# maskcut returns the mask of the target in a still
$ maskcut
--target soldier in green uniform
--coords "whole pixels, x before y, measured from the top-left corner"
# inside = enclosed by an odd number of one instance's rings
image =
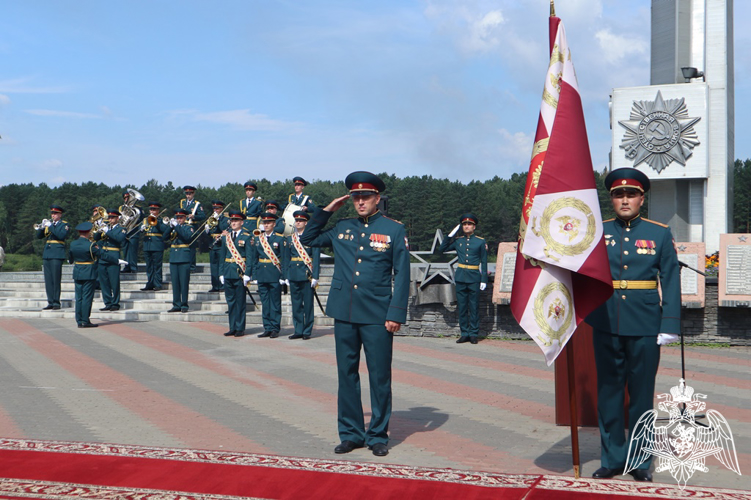
[[[162,271],[165,246],[164,237],[170,227],[159,216],[162,204],[153,201],[149,203],[149,215],[140,226],[143,233],[143,247],[144,259],[146,264],[147,282],[142,291],[160,291],[163,286],[163,276]]]
[[[586,320],[593,328],[594,349],[597,372],[598,405],[598,419],[601,437],[601,467],[594,474],[594,478],[609,478],[623,473],[633,428],[644,412],[653,409],[655,381],[660,355],[659,345],[673,340],[680,331],[680,310],[681,304],[679,266],[671,232],[667,226],[641,217],[639,212],[650,185],[648,176],[633,168],[620,168],[612,171],[605,179],[605,186],[610,192],[616,218],[604,221],[603,228],[615,293],[605,303],[588,316]],[[630,474],[638,481],[651,481],[651,456]],[[624,407],[626,385],[629,393],[629,440],[625,436]],[[658,290],[658,283],[662,292],[661,299]]]
[[[73,277],[75,284],[75,318],[79,328],[91,328],[99,326],[90,322],[90,317],[98,268],[97,264],[99,259],[105,260],[114,265],[118,264],[119,260],[113,252],[106,252],[89,239],[90,234],[93,226],[91,222],[85,222],[78,225],[76,229],[79,233],[79,237],[70,244],[69,261],[74,266]]]
[[[120,309],[120,266],[112,263],[115,259],[110,258],[102,260],[98,273],[104,307],[99,310],[103,311],[116,311]],[[121,262],[120,255],[121,248],[126,238],[126,234],[124,228],[119,223],[120,212],[116,209],[112,208],[107,211],[109,224],[103,228],[102,232],[96,234],[95,239],[100,242],[100,246],[103,252],[117,257],[117,261]]]
[[[189,225],[198,225],[207,218],[202,205],[202,204],[195,199],[195,194],[196,188],[188,185],[183,187],[185,198],[180,200],[180,208],[186,210],[186,223]],[[189,272],[194,273],[196,270],[196,251],[198,244],[196,240],[190,246],[190,261]]]
[[[250,281],[251,269],[250,264],[252,256],[252,237],[243,226],[245,217],[241,211],[230,210],[229,214],[230,228],[222,233],[220,242],[218,244],[220,250],[221,268],[220,282],[224,287],[225,296],[228,306],[229,330],[223,335],[241,337],[245,335],[246,321],[246,309],[245,288]]]
[[[279,335],[281,319],[281,285],[285,283],[281,259],[286,241],[282,235],[274,232],[277,219],[276,215],[266,211],[261,217],[263,226],[263,232],[253,238],[251,255],[252,269],[251,276],[257,283],[258,289],[262,304],[262,313],[264,332],[258,336],[275,338]]]
[[[250,234],[255,229],[259,227],[259,218],[263,211],[263,203],[261,198],[255,196],[257,189],[257,184],[248,180],[244,185],[246,195],[247,196],[240,201],[240,210],[245,217],[244,227]]]
[[[308,195],[303,194],[304,189],[309,183],[303,178],[299,176],[293,177],[294,192],[288,196],[288,203],[301,207],[301,210],[310,212],[314,211],[316,207]]]
[[[189,309],[188,302],[191,257],[190,244],[194,236],[194,227],[186,223],[188,211],[179,207],[175,212],[175,216],[164,237],[171,242],[169,258],[170,262],[170,271],[173,299],[172,308],[166,312],[172,313],[177,312],[187,313]]]
[[[464,343],[469,341],[473,344],[477,344],[479,331],[479,302],[480,292],[485,290],[488,278],[487,267],[487,245],[484,239],[477,236],[474,233],[478,220],[473,214],[468,213],[460,216],[460,223],[441,244],[440,253],[456,250],[458,261],[454,280],[456,285],[457,313],[461,334],[456,343]],[[457,238],[457,234],[461,229],[461,236]]]
[[[290,236],[286,237],[286,242],[284,258],[285,272],[284,274],[289,285],[293,316],[294,334],[290,335],[289,339],[302,339],[306,340],[311,337],[314,320],[314,291],[318,284],[320,268],[320,249],[303,245],[299,240],[304,231],[310,216],[306,211],[297,211],[293,213],[295,220],[295,232]]]
[[[50,205],[50,220],[45,220],[36,231],[36,238],[45,240],[43,255],[43,269],[47,302],[48,303],[42,310],[59,310],[61,306],[60,298],[61,294],[62,265],[65,258],[65,241],[69,232],[69,226],[67,222],[62,220],[63,209],[57,205]]]
[[[274,228],[274,232],[282,235],[284,234],[285,226],[284,220],[280,217],[279,212],[280,205],[277,201],[273,200],[268,200],[265,205],[265,209],[267,213],[273,214],[276,218],[276,220]],[[263,221],[259,218],[259,224],[258,228],[262,230],[262,225]]]
[[[124,206],[128,206],[128,201],[134,201],[130,210],[136,214],[135,221],[137,222],[129,223],[130,230],[126,229],[126,238],[122,247],[122,258],[129,263],[120,271],[123,273],[137,273],[138,248],[140,241],[140,223],[144,217],[143,213],[137,204],[138,200],[130,200],[131,193],[127,189],[122,192],[124,205],[119,207],[119,210],[122,214]]]
[[[336,256],[334,272],[325,314],[335,319],[335,340],[338,376],[338,427],[341,443],[334,449],[335,453],[346,453],[363,446],[368,446],[376,456],[388,455],[388,426],[392,407],[391,370],[394,335],[406,321],[410,279],[410,262],[406,233],[402,224],[383,215],[378,209],[378,203],[385,186],[381,179],[369,172],[358,171],[348,175],[344,181],[351,194],[337,198],[324,208],[316,210],[300,239],[304,245],[333,248]],[[364,348],[370,383],[371,419],[366,432],[361,399],[359,373],[360,350]],[[358,217],[339,220],[331,229],[323,230],[332,214],[342,207],[348,198],[352,199]]]
[[[222,233],[230,227],[230,221],[222,212],[226,204],[220,200],[212,200],[212,206],[213,214],[209,217],[214,219],[215,223],[206,223],[204,231],[212,237],[212,242],[209,247],[211,282],[211,288],[208,292],[218,292],[223,290],[224,286],[220,281],[221,271],[224,265],[224,261],[221,257],[221,239]]]

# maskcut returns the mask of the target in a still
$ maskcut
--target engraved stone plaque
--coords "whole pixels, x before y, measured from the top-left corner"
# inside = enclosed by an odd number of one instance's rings
[[[493,303],[497,304],[506,305],[510,304],[510,299],[513,283],[515,267],[517,243],[500,243],[498,249],[496,265],[496,275],[494,283],[493,298]]]
[[[705,308],[705,277],[693,270],[705,272],[705,243],[677,242],[675,244],[678,254],[679,261],[690,267],[681,266],[681,301],[683,307],[692,308]]]
[[[720,262],[718,286],[718,302],[721,307],[751,307],[751,234],[722,234],[720,238]]]

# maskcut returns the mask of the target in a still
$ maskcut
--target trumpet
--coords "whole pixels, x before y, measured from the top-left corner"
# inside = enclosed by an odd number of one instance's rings
[[[254,228],[252,232],[253,236],[258,237],[261,235],[262,231],[260,229],[256,228],[255,230]]]
[[[33,227],[34,230],[38,230],[48,226],[51,224],[51,221],[47,219],[43,219],[40,224],[34,224]]]
[[[159,218],[159,216],[163,214],[167,209],[163,209],[157,216],[150,215],[145,218],[142,225],[142,230],[145,231],[152,227],[157,225]],[[165,224],[169,224],[169,218],[164,216],[163,221]]]

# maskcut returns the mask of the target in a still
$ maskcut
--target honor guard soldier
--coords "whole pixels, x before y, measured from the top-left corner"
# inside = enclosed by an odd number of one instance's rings
[[[336,258],[326,314],[335,319],[335,341],[338,376],[338,428],[341,442],[335,449],[336,453],[346,453],[363,446],[368,446],[376,456],[388,455],[388,426],[392,408],[391,371],[394,333],[406,322],[410,280],[410,262],[406,233],[402,224],[383,215],[378,209],[380,194],[385,188],[383,181],[372,173],[359,171],[346,176],[345,183],[351,194],[337,198],[324,208],[315,211],[300,239],[303,245],[334,248]],[[359,369],[360,350],[364,347],[370,383],[371,417],[369,428],[365,430],[360,390]],[[333,213],[342,207],[348,198],[352,199],[358,217],[339,220],[331,229],[323,230]]]
[[[267,213],[273,214],[276,218],[276,222],[274,228],[274,233],[284,234],[285,225],[284,220],[280,217],[279,212],[280,205],[277,201],[273,200],[268,200],[265,205],[265,209]],[[261,225],[263,221],[259,219],[259,229],[262,229]]]
[[[299,206],[304,211],[312,212],[316,207],[308,195],[303,194],[304,188],[308,185],[307,181],[301,177],[297,176],[293,178],[294,188],[294,193],[290,194],[288,198],[288,203]]]
[[[454,279],[456,288],[457,306],[457,313],[461,334],[456,343],[464,343],[468,341],[477,345],[479,330],[479,302],[480,292],[485,290],[488,278],[487,267],[487,245],[484,239],[477,236],[474,233],[478,220],[473,214],[468,213],[460,216],[460,224],[456,226],[442,243],[440,247],[440,252],[445,253],[453,250],[457,252],[458,261]],[[461,231],[459,237],[456,235]]]
[[[224,262],[221,257],[222,233],[230,227],[230,222],[228,218],[222,214],[226,203],[219,200],[213,200],[212,203],[213,214],[209,217],[214,219],[214,222],[205,224],[205,231],[212,237],[212,242],[209,247],[211,282],[211,288],[208,292],[218,292],[223,289],[223,285],[219,279]]]
[[[50,205],[50,220],[44,219],[42,223],[37,226],[36,239],[45,239],[43,254],[43,268],[47,305],[42,310],[58,310],[62,307],[60,299],[61,293],[62,265],[65,258],[65,241],[70,229],[68,223],[62,220],[63,209],[57,205]]]
[[[288,339],[302,339],[306,340],[311,337],[314,320],[314,293],[318,283],[320,268],[320,249],[303,245],[299,240],[304,231],[310,216],[306,211],[297,211],[293,213],[295,220],[295,232],[286,238],[284,261],[285,265],[285,276],[289,286],[292,308],[294,332]]]
[[[188,211],[182,208],[178,208],[165,235],[171,242],[169,258],[170,262],[170,271],[173,299],[172,308],[166,312],[172,313],[177,312],[187,313],[189,309],[188,302],[191,257],[190,244],[194,236],[195,230],[187,221]]]
[[[98,262],[100,258],[115,266],[120,262],[114,252],[106,252],[89,239],[93,226],[92,222],[84,222],[75,227],[80,236],[70,244],[69,260],[73,267],[73,277],[75,285],[75,318],[79,328],[91,328],[99,326],[90,322],[90,317],[98,269]]]
[[[137,199],[130,200],[131,194],[127,189],[122,192],[124,206],[123,204],[119,208],[120,214],[124,213],[123,209],[129,205],[129,202],[132,202],[131,211],[135,212],[138,216],[132,225],[127,226],[133,228],[129,230],[126,227],[126,238],[122,247],[122,258],[129,263],[120,271],[123,273],[137,273],[138,248],[140,240],[140,223],[143,215],[140,209],[137,205]]]
[[[251,276],[257,283],[262,305],[262,313],[264,332],[258,336],[275,338],[279,335],[281,319],[281,285],[285,283],[281,259],[283,250],[286,243],[285,238],[280,234],[274,232],[277,220],[276,215],[265,211],[261,216],[263,231],[253,238],[251,258],[252,264]]]
[[[195,194],[196,188],[188,185],[183,187],[185,198],[180,200],[180,208],[186,211],[186,218],[185,222],[189,225],[198,224],[206,219],[206,215],[203,209],[202,204],[195,199]],[[190,246],[190,267],[189,271],[192,273],[196,271],[196,249],[199,242],[195,241]]]
[[[601,437],[601,466],[594,474],[594,478],[610,478],[624,473],[630,440],[634,427],[644,413],[653,409],[654,389],[660,354],[659,345],[677,340],[680,332],[680,311],[681,303],[679,265],[671,231],[666,225],[642,218],[639,213],[650,184],[648,176],[633,168],[622,168],[611,171],[605,179],[605,186],[609,190],[616,217],[603,222],[604,234],[613,282],[614,293],[606,302],[587,317],[586,321],[593,327],[593,341],[597,373],[598,419]],[[629,473],[638,481],[651,481],[651,454],[646,460]],[[624,405],[626,386],[629,394],[628,414],[629,440],[625,436]],[[658,293],[658,283],[662,293]]]
[[[155,202],[149,202],[149,215],[142,223],[141,228],[143,235],[143,247],[144,259],[146,264],[147,282],[142,291],[160,291],[163,287],[163,261],[165,246],[164,237],[170,226],[159,218],[162,206],[162,204]]]
[[[252,232],[255,229],[260,227],[259,218],[263,211],[263,205],[261,197],[254,197],[257,190],[257,184],[248,180],[244,185],[246,196],[240,203],[240,211],[245,217],[244,227],[248,232]]]
[[[120,307],[120,266],[113,262],[115,256],[121,265],[128,263],[120,258],[120,252],[126,237],[126,232],[119,222],[120,212],[116,209],[112,208],[107,211],[109,224],[96,234],[95,239],[100,242],[101,249],[108,255],[107,259],[102,259],[98,272],[104,306],[100,311],[118,311]]]
[[[220,283],[223,285],[228,308],[229,331],[223,335],[241,337],[245,335],[246,321],[246,306],[245,291],[250,279],[251,269],[250,264],[252,256],[252,236],[242,227],[246,219],[241,211],[230,210],[229,216],[230,229],[224,231],[219,244],[221,263]]]

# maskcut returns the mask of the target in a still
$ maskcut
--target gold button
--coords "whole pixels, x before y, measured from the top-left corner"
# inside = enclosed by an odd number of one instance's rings
[[[628,265],[624,265],[623,267],[626,271],[628,269]]]
[[[354,285],[354,289],[357,289],[359,287],[356,285]],[[624,297],[625,299],[625,296]]]
[[[626,231],[629,232],[630,232],[630,228],[626,228]]]
[[[629,238],[627,237],[623,239],[625,240],[624,241],[628,242],[629,240]]]
[[[628,250],[624,251],[624,255],[628,255],[630,253],[627,251]]]
[[[358,261],[356,262],[361,263],[362,261],[362,259],[358,259]]]
[[[622,299],[625,300],[626,300],[626,295],[622,295]]]
[[[360,246],[359,249],[360,250],[362,251],[364,248],[363,246]]]
[[[361,233],[361,236],[364,237],[365,237],[365,233]]]
[[[365,225],[364,223],[364,227],[366,227],[366,228],[370,226],[366,223]]]
[[[355,274],[357,275],[355,276],[359,276],[360,274],[358,270]]]

